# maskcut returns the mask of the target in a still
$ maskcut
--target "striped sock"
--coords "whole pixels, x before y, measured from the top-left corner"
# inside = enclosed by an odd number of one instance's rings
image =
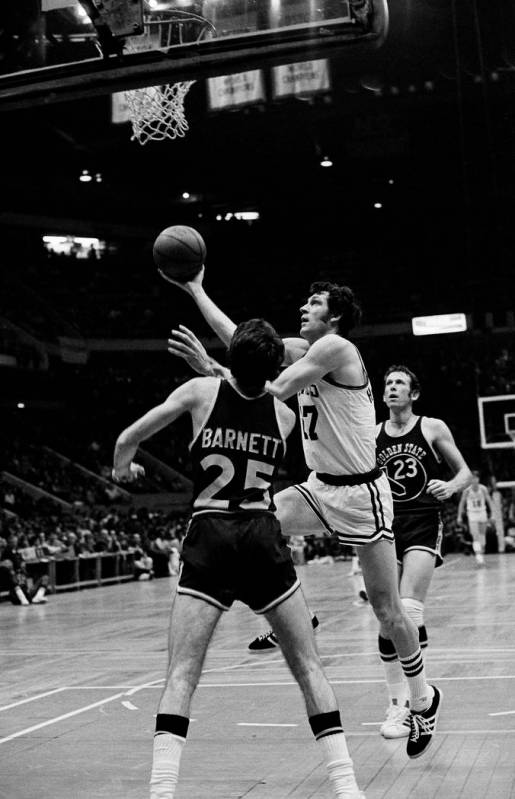
[[[156,722],[156,730],[153,745],[153,762],[150,783],[151,788],[150,799],[173,799],[178,779],[180,761],[189,725],[189,719],[181,716],[157,713]]]
[[[404,706],[409,700],[409,691],[402,667],[397,656],[394,644],[391,640],[379,635],[378,640],[379,653],[384,669],[385,677],[390,703]]]
[[[154,736],[153,753],[153,762],[150,783],[151,788],[150,799],[173,799],[178,779],[180,761],[185,740],[170,733],[159,733]]]
[[[345,737],[341,723],[339,710],[309,717],[309,722],[318,744],[321,748],[329,779],[333,787],[334,795],[337,799],[359,799],[361,794],[356,781],[352,760],[349,754]]]
[[[403,658],[399,658],[402,668],[407,679],[410,693],[410,706],[412,710],[416,712],[427,709],[430,705],[434,694],[432,687],[427,684],[426,680],[424,663],[420,646],[410,655]]]

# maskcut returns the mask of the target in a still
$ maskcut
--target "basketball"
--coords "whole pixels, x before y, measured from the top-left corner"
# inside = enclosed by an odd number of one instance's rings
[[[201,235],[192,227],[181,225],[165,228],[155,239],[153,247],[153,258],[156,265],[165,275],[179,282],[186,282],[191,279],[200,271],[206,256],[206,245]]]

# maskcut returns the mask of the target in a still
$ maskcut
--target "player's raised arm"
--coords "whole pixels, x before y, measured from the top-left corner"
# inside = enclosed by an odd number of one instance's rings
[[[116,482],[132,481],[145,472],[143,469],[133,462],[140,443],[147,439],[172,422],[184,413],[191,410],[196,398],[194,383],[200,379],[195,378],[174,390],[163,403],[153,408],[120,433],[115,445],[112,476]]]
[[[266,390],[281,400],[285,400],[304,388],[317,381],[341,365],[349,342],[335,334],[328,334],[312,344],[304,356],[289,366],[272,382],[266,382]]]
[[[201,341],[197,338],[193,332],[183,325],[179,325],[178,329],[171,330],[171,336],[168,340],[168,352],[173,355],[183,358],[191,368],[201,375],[228,378],[230,375],[230,370],[218,363],[215,359],[208,355],[207,351]]]
[[[236,324],[215,304],[207,294],[203,286],[203,281],[205,269],[203,267],[192,279],[185,282],[180,282],[172,279],[167,275],[163,271],[159,270],[162,277],[169,282],[185,291],[193,298],[204,318],[219,338],[228,346],[236,328]]]

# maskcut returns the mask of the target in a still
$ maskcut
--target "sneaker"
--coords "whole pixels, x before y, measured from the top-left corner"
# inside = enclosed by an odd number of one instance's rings
[[[424,711],[418,712],[411,711],[410,722],[410,731],[407,746],[407,753],[410,758],[416,758],[422,755],[430,746],[436,727],[443,695],[440,689],[432,685],[434,692],[434,696],[430,707]]]
[[[44,587],[40,587],[34,596],[31,601],[32,604],[43,604],[48,602],[48,600],[45,594],[45,589]]]
[[[394,699],[394,703],[390,704],[387,711],[386,718],[380,728],[380,734],[387,739],[394,739],[406,737],[410,734],[411,725],[410,724],[410,710],[407,705],[399,706]]]
[[[273,650],[279,646],[278,640],[274,632],[271,630],[266,633],[256,638],[249,644],[248,649],[254,652],[263,652]],[[317,617],[313,615],[312,620],[312,626],[315,630],[319,625],[319,621]]]

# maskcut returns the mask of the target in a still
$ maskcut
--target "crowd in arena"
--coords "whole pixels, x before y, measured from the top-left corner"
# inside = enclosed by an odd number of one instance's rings
[[[39,238],[27,236],[17,270],[2,276],[0,343],[6,355],[16,356],[18,369],[10,369],[6,397],[10,406],[3,418],[0,493],[0,553],[22,552],[19,568],[1,566],[0,579],[22,581],[23,553],[30,559],[87,557],[96,553],[137,552],[136,577],[165,576],[178,571],[177,559],[187,519],[187,507],[166,509],[167,497],[188,493],[190,422],[181,420],[144,443],[154,465],[146,464],[146,476],[129,492],[111,482],[113,444],[119,431],[193,375],[188,366],[165,351],[169,330],[181,323],[213,342],[212,335],[188,298],[156,277],[147,241],[134,241],[84,259],[46,251]],[[513,450],[481,451],[478,438],[477,396],[515,394],[515,366],[512,334],[507,326],[479,323],[465,333],[448,336],[415,337],[404,329],[379,332],[379,327],[418,312],[440,312],[448,309],[453,287],[447,286],[445,309],[436,292],[421,294],[415,282],[393,282],[388,268],[377,275],[373,297],[368,297],[363,259],[371,256],[369,244],[362,253],[346,253],[344,276],[365,304],[364,327],[356,340],[365,358],[374,391],[378,420],[387,417],[381,400],[384,371],[393,363],[405,363],[419,376],[423,390],[414,412],[445,419],[471,468],[480,470],[482,482],[514,479]],[[231,230],[231,254],[226,259],[225,234],[212,231],[209,240],[210,275],[224,256],[224,281],[210,289],[213,297],[237,321],[264,313],[283,335],[296,334],[299,306],[312,278],[313,253],[272,248],[266,229],[235,224]],[[468,314],[490,309],[506,323],[510,300],[501,282],[472,303],[472,284],[456,294]],[[444,505],[446,549],[468,551],[466,529],[457,517],[457,497]],[[330,563],[350,555],[331,540],[306,540],[303,552],[305,562]],[[305,478],[299,435],[292,437],[280,479],[280,487]],[[340,260],[317,252],[318,278],[342,280]],[[515,502],[509,491],[503,491],[504,531],[515,529]],[[257,265],[271,254],[286,267],[268,271],[266,281]],[[74,357],[64,357],[62,348],[54,347],[64,337],[75,343]],[[158,506],[135,503],[137,496],[165,498]],[[223,363],[226,352],[220,346],[210,352]],[[295,259],[295,282],[286,265]],[[152,346],[133,347],[135,341],[153,342]],[[126,341],[126,347],[108,346],[116,340]],[[103,341],[97,350],[84,342]],[[241,263],[246,263],[245,281],[241,279]],[[23,409],[12,410],[21,396]],[[48,352],[37,341],[50,345]],[[223,288],[231,284],[230,296]]]

